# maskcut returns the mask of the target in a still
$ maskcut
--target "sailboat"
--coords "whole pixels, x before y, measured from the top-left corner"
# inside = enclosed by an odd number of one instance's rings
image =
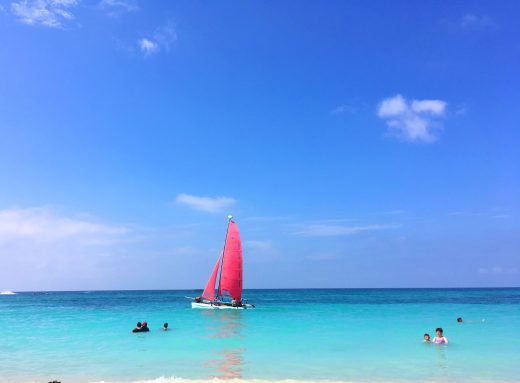
[[[243,281],[243,270],[242,247],[240,235],[238,227],[234,221],[232,216],[228,216],[228,225],[223,252],[217,261],[201,296],[192,299],[192,308],[203,309],[243,309],[254,308],[255,306],[242,299]],[[218,288],[214,289],[217,283],[218,276]]]

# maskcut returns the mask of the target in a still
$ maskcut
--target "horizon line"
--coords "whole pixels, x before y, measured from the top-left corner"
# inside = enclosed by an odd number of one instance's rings
[[[444,290],[485,289],[520,289],[520,286],[494,286],[482,287],[468,286],[466,287],[298,287],[276,288],[249,288],[243,289],[244,291],[267,290]],[[116,292],[125,291],[129,292],[162,291],[202,291],[202,288],[183,288],[181,289],[90,289],[68,290],[1,290],[0,292],[8,291],[16,293],[47,293],[80,292]]]

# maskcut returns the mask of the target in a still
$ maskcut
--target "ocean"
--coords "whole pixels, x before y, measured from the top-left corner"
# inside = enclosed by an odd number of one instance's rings
[[[304,381],[415,382],[421,381],[444,382],[520,382],[520,288],[510,289],[324,289],[244,290],[244,296],[257,307],[250,310],[193,310],[185,296],[193,296],[201,291],[134,291],[24,292],[13,295],[0,295],[0,383],[47,382],[54,380],[63,382],[167,382],[179,379],[202,380],[213,379],[276,380],[291,379]],[[423,344],[423,334],[427,332],[434,336],[436,327],[443,327],[449,345]],[[151,331],[147,333],[130,333],[137,321],[148,321]],[[164,322],[169,322],[171,331],[160,330]],[[464,323],[457,323],[456,317],[463,317]]]

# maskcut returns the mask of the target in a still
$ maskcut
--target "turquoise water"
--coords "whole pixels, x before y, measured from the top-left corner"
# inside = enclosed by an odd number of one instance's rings
[[[520,381],[520,289],[314,289],[310,290],[249,290],[244,295],[258,307],[253,310],[219,311],[193,310],[184,296],[196,294],[191,291],[133,291],[22,293],[15,295],[0,295],[0,322],[4,328],[0,343],[0,382],[45,382],[55,379],[65,382],[122,381],[151,380],[161,377],[180,377],[190,379],[226,378],[367,381]],[[437,326],[442,326],[451,344],[444,346],[422,344],[423,332],[433,333]],[[148,321],[151,333],[134,334],[130,332],[136,321]],[[160,328],[166,320],[173,330],[164,333]],[[455,321],[459,315],[467,320],[462,325]]]

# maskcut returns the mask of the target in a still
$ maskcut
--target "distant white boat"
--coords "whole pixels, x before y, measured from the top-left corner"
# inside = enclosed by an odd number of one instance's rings
[[[0,295],[16,295],[16,293],[12,291],[8,290],[4,290],[6,291],[2,291],[1,290]]]

